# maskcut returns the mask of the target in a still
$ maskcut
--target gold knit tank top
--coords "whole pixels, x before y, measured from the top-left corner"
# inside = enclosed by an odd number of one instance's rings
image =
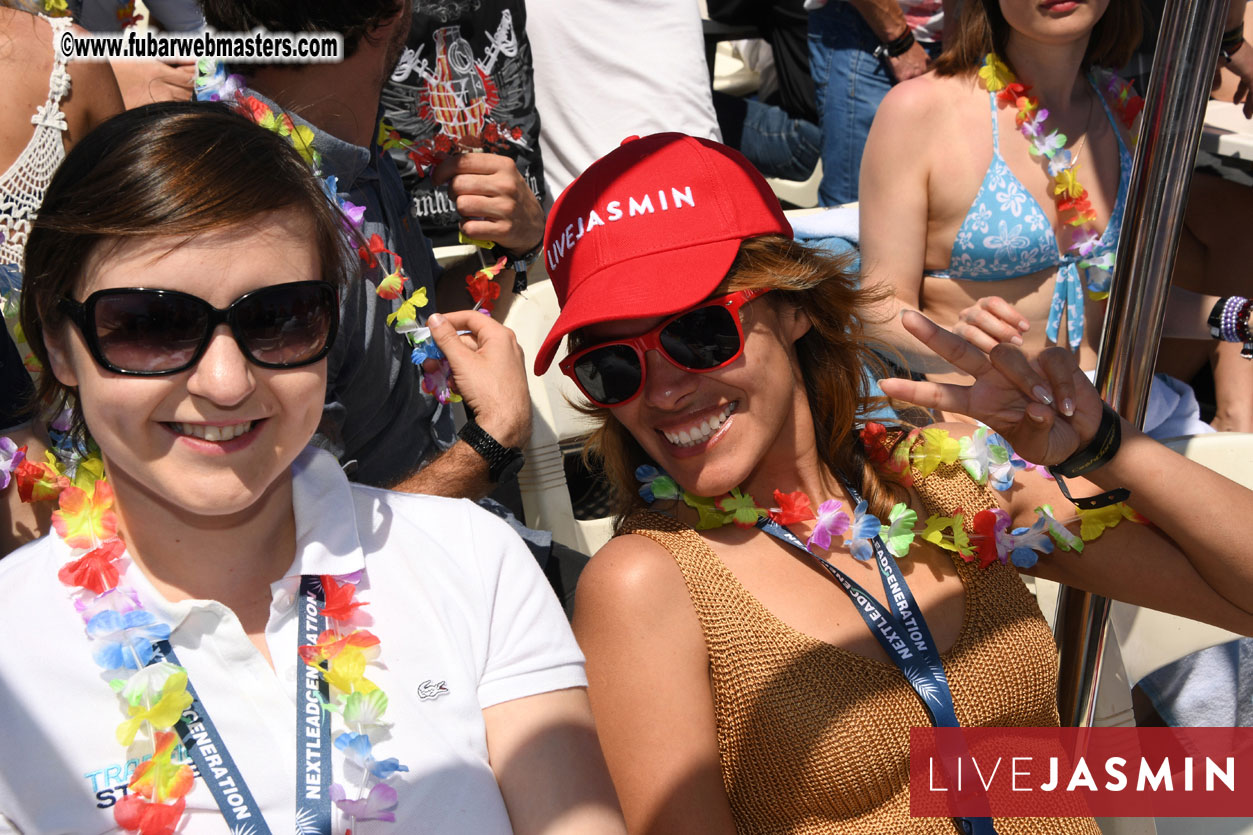
[[[955,824],[948,818],[912,818],[909,813],[909,728],[930,725],[929,716],[897,667],[811,638],[781,622],[740,584],[697,532],[667,516],[643,511],[628,518],[619,532],[646,535],[671,553],[681,570],[701,624],[708,651],[722,775],[739,833],[806,835],[955,833]],[[957,558],[954,562],[965,589],[964,621],[955,645],[941,656],[962,726],[1057,726],[1056,681],[1058,658],[1051,632],[1014,569],[997,565],[984,571]],[[931,513],[965,511],[967,519],[996,500],[971,482],[959,467],[943,467],[916,488]],[[1100,835],[1092,820],[1001,818],[994,821],[999,834],[1034,833]]]

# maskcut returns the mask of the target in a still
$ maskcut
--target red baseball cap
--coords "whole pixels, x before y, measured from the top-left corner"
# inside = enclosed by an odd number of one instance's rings
[[[664,133],[630,139],[593,164],[560,195],[548,216],[542,256],[562,310],[536,356],[535,371],[540,375],[550,366],[562,337],[582,327],[605,321],[672,315],[707,298],[724,279],[744,239],[772,233],[792,237],[792,229],[769,185],[742,154],[722,144],[677,133]]]

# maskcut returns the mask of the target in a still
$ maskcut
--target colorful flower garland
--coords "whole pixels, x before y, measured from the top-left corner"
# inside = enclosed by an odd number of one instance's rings
[[[172,835],[185,810],[185,796],[194,786],[192,766],[175,758],[178,735],[172,731],[191,702],[186,669],[166,661],[152,662],[156,643],[170,639],[171,630],[142,607],[138,595],[124,581],[130,564],[123,539],[118,535],[113,493],[104,475],[98,449],[68,465],[51,450],[43,463],[25,459],[26,448],[0,436],[0,489],[14,479],[22,501],[57,501],[51,523],[75,557],[58,571],[58,579],[73,590],[73,604],[83,619],[93,658],[103,670],[116,674],[109,685],[119,696],[125,719],[115,730],[118,743],[129,749],[140,734],[147,740],[148,755],[130,777],[126,796],[114,806],[115,821],[122,829],[147,835]],[[382,720],[388,705],[387,694],[365,676],[370,665],[378,665],[379,639],[367,630],[355,627],[359,609],[369,603],[354,599],[362,571],[343,577],[321,576],[326,601],[319,613],[335,622],[334,628],[322,632],[314,644],[298,647],[300,658],[331,686],[331,700],[322,707],[339,715],[345,728],[334,731],[333,745],[362,771],[354,800],[338,783],[331,786],[331,798],[351,829],[358,823],[373,820],[393,822],[398,793],[388,781],[397,773],[409,770],[394,758],[376,759],[370,735],[389,726]]]
[[[1050,111],[1041,107],[1039,99],[1030,94],[1031,87],[1019,82],[1009,67],[993,53],[988,53],[978,75],[987,90],[997,94],[997,102],[1017,108],[1016,124],[1020,132],[1031,144],[1031,154],[1045,158],[1052,183],[1052,191],[1060,218],[1073,229],[1069,252],[1080,258],[1077,265],[1087,273],[1089,296],[1096,301],[1108,297],[1115,256],[1111,251],[1091,258],[1102,236],[1094,226],[1096,217],[1086,190],[1077,179],[1078,161],[1064,146],[1068,138],[1056,130],[1045,133],[1045,123]],[[1130,130],[1143,107],[1143,99],[1135,94],[1130,84],[1111,74],[1105,88],[1114,96],[1114,108],[1123,124]]]
[[[865,561],[873,557],[872,539],[879,535],[893,557],[904,558],[918,538],[955,553],[985,568],[996,562],[1029,568],[1037,563],[1039,554],[1050,554],[1054,549],[1081,552],[1084,544],[1125,519],[1147,524],[1147,520],[1123,503],[1095,510],[1077,509],[1081,532],[1076,537],[1056,517],[1048,504],[1035,509],[1037,520],[1029,527],[1011,528],[1011,516],[1000,508],[980,510],[969,522],[970,535],[963,514],[928,517],[920,530],[916,511],[899,502],[889,512],[887,526],[867,510],[867,502],[861,499],[850,517],[838,500],[826,500],[814,511],[809,497],[799,490],[791,493],[773,492],[775,507],[759,507],[753,497],[736,488],[719,498],[701,497],[682,489],[672,478],[652,465],[641,465],[635,472],[641,497],[647,502],[679,499],[698,512],[697,531],[733,524],[749,529],[767,517],[784,526],[814,519],[815,524],[806,545],[830,551],[834,542],[841,542],[854,558]],[[921,478],[930,475],[938,466],[959,463],[974,482],[1004,492],[1011,488],[1018,470],[1035,469],[1048,478],[1047,471],[1017,457],[1005,439],[981,426],[970,436],[955,439],[944,429],[924,428],[911,430],[899,443],[890,443],[888,431],[882,424],[868,423],[860,435],[870,460],[891,470],[907,485],[912,483],[911,471],[916,470]]]

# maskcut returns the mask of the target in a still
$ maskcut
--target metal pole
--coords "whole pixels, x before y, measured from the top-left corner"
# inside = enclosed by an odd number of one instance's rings
[[[1162,21],[1149,85],[1103,332],[1096,379],[1103,398],[1131,423],[1142,425],[1164,319],[1165,309],[1204,115],[1217,60],[1218,45],[1228,4],[1226,0],[1169,0]],[[1063,586],[1059,599],[1055,632],[1060,645],[1059,710],[1063,724],[1081,727],[1092,725],[1109,607],[1108,599]]]

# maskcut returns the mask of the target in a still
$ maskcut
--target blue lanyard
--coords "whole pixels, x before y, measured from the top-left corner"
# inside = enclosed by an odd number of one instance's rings
[[[854,602],[862,619],[920,699],[935,727],[958,727],[953,698],[937,647],[900,569],[878,535],[873,538],[872,545],[890,610],[886,612],[881,605],[855,581],[825,559],[815,554],[793,533],[771,518],[761,518],[755,525],[765,533],[813,557],[835,580]],[[962,831],[974,835],[996,835],[991,818],[955,818]],[[861,500],[860,495],[847,481],[841,478],[854,504]]]
[[[296,816],[297,832],[327,835],[331,832],[331,805],[329,790],[331,781],[330,740],[328,717],[322,706],[329,696],[328,686],[312,665],[306,665],[297,687],[297,764]],[[271,831],[211,718],[189,680],[186,688],[193,701],[184,711],[175,729],[232,831],[249,831],[258,835],[270,835]],[[325,599],[319,577],[304,574],[301,578],[298,644],[315,644],[325,621],[318,613]],[[151,664],[164,660],[182,666],[167,639],[155,644]]]

